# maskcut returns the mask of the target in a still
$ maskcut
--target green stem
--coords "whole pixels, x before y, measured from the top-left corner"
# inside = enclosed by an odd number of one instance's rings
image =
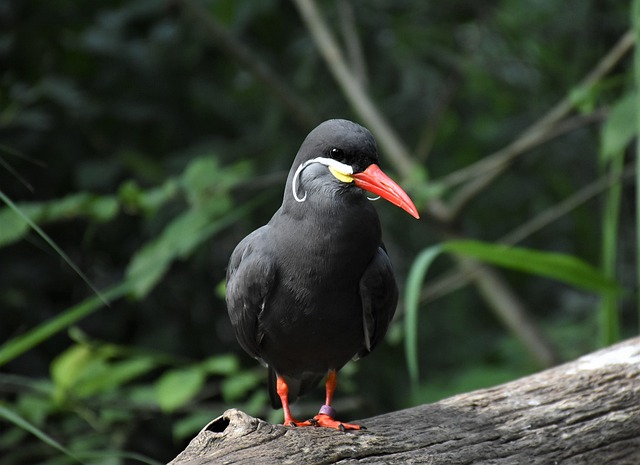
[[[616,273],[619,216],[621,193],[621,185],[619,181],[611,185],[607,196],[603,220],[602,267],[603,274],[614,282]],[[601,346],[611,345],[620,339],[619,296],[615,293],[609,292],[603,294],[600,309],[600,342]],[[620,179],[624,166],[624,153],[619,153],[610,160],[609,170],[611,179]]]

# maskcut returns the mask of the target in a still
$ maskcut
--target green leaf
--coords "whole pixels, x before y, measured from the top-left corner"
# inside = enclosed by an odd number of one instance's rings
[[[635,92],[631,92],[626,95],[614,105],[602,129],[601,138],[601,160],[603,163],[615,156],[621,156],[624,150],[630,143],[637,132],[637,96]]]
[[[418,386],[419,376],[419,367],[418,356],[419,352],[418,343],[418,325],[419,301],[423,282],[428,269],[433,261],[442,251],[441,246],[433,246],[421,252],[414,261],[408,274],[405,293],[405,316],[404,320],[405,334],[405,353],[410,379],[414,388]]]
[[[73,390],[74,394],[81,398],[90,396],[100,392],[110,391],[152,370],[156,365],[153,360],[147,357],[136,357],[136,358],[118,361],[112,361],[102,360],[103,363],[95,364],[92,371],[86,371],[75,386]]]
[[[148,242],[135,254],[128,265],[126,273],[127,281],[132,287],[133,295],[138,298],[144,297],[158,282],[164,275],[173,260],[188,257],[199,245],[225,227],[245,216],[264,201],[265,197],[259,197],[239,208],[231,209],[231,205],[226,198],[219,202],[208,202],[200,208],[195,208],[184,213],[172,221],[165,229],[158,238]]]
[[[264,376],[263,376],[262,369],[260,372],[256,371],[246,371],[227,378],[222,383],[222,394],[225,401],[230,402],[236,401],[242,399],[249,392],[259,385],[262,381]]]
[[[101,363],[96,357],[94,352],[87,345],[74,345],[53,360],[50,367],[52,380],[55,386],[54,399],[58,403],[63,401],[66,398],[67,394],[82,376],[91,364]]]
[[[587,290],[600,293],[619,292],[619,285],[605,276],[599,271],[585,262],[573,256],[562,254],[521,248],[470,240],[468,241],[453,241],[442,244],[443,250],[469,256],[485,262],[500,266],[554,279]]]
[[[201,369],[209,374],[224,375],[229,375],[238,372],[240,366],[238,358],[235,354],[227,354],[213,357],[207,359],[200,364]]]
[[[0,223],[2,226],[0,229],[0,247],[8,245],[19,240],[29,232],[29,224],[23,220],[22,217],[12,210],[8,208],[5,208],[0,211]]]
[[[198,366],[191,366],[184,368],[168,371],[160,378],[156,384],[156,399],[163,411],[170,412],[176,410],[189,402],[201,389],[205,381],[205,372]]]
[[[187,256],[201,243],[209,237],[208,229],[214,217],[210,210],[197,208],[188,211],[175,218],[163,231],[158,238],[146,243],[133,257],[126,271],[127,279],[131,282],[135,297],[141,298],[151,290],[163,276],[174,259]]]
[[[219,174],[221,170],[217,158],[213,156],[203,156],[192,161],[185,170],[183,177],[184,187],[188,195],[189,200],[191,204],[196,205],[207,200],[209,191],[215,190],[218,184],[218,179],[221,175]]]

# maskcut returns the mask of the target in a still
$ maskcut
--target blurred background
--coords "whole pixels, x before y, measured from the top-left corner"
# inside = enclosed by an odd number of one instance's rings
[[[302,140],[315,125],[328,118],[348,118],[368,127],[378,140],[382,167],[412,196],[423,216],[419,222],[388,203],[376,203],[403,296],[386,340],[373,355],[344,368],[335,404],[343,420],[364,418],[515,379],[638,333],[635,156],[630,142],[637,130],[631,5],[620,0],[455,1],[393,0],[281,1],[187,0],[71,1],[5,0],[0,3],[0,452],[3,464],[164,463],[172,459],[206,423],[233,407],[278,423],[283,419],[267,405],[266,370],[242,352],[234,337],[224,303],[224,271],[232,249],[246,234],[265,223],[280,205],[287,172]],[[322,387],[293,406],[300,417],[314,414],[324,394]]]

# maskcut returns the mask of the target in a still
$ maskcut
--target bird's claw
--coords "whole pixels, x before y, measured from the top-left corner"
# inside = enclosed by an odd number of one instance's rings
[[[340,422],[325,414],[319,414],[312,418],[304,421],[291,420],[285,423],[286,426],[297,427],[319,427],[335,429],[344,432],[351,430],[362,430],[367,429],[363,426],[354,424]]]
[[[344,432],[348,430],[360,430],[365,428],[355,424],[345,423],[338,421],[334,419],[330,416],[325,414],[319,414],[309,421],[314,421],[314,426],[336,429]]]

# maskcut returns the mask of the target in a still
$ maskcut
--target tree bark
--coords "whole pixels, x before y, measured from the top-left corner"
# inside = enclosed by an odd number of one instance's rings
[[[244,464],[400,464],[413,463],[436,464],[593,464],[640,465],[640,338],[634,338],[567,363],[502,385],[455,396],[441,401],[361,420],[368,430],[343,432],[321,428],[296,428],[270,424],[234,409],[229,410],[206,426],[169,465]]]

